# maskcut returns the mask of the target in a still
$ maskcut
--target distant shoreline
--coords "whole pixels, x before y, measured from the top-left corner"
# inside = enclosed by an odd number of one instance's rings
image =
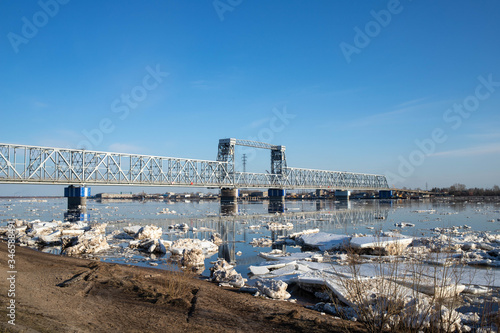
[[[0,196],[0,199],[41,199],[64,198],[64,196]]]
[[[450,200],[463,201],[474,201],[478,200],[493,201],[500,201],[500,196],[437,196],[435,197],[418,199],[421,200],[425,200],[446,201]],[[0,196],[0,200],[5,199],[65,199],[65,196]],[[207,198],[189,197],[187,198],[164,198],[164,200],[177,201],[182,201],[186,200],[193,201],[201,201],[205,200],[210,201],[219,200],[219,197]],[[334,198],[324,198],[321,197],[317,198],[286,198],[287,201],[301,201],[324,200],[337,200]],[[395,198],[389,199],[355,198],[351,198],[350,201],[361,200],[416,200],[414,199],[401,199]],[[239,198],[239,200],[246,202],[251,201],[255,202],[269,200],[265,196],[264,198],[244,199]],[[158,200],[161,198],[132,198],[131,200]],[[121,201],[125,201],[125,198],[113,198],[113,200]],[[102,200],[99,198],[93,197],[89,197],[89,199],[96,200]],[[102,199],[105,200],[112,200],[110,199]]]

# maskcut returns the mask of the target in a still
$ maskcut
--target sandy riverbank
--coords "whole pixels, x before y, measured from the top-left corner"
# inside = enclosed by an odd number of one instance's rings
[[[8,324],[6,305],[9,300],[7,293],[7,247],[5,242],[0,242],[0,261],[2,269],[0,281],[1,290],[0,331],[15,332],[86,332],[90,331],[123,332],[195,332],[199,331],[222,332],[303,332],[341,332],[346,324],[354,331],[360,330],[358,326],[338,320],[289,302],[268,300],[230,290],[192,277],[157,269],[113,264],[42,253],[28,248],[16,247],[16,313],[15,326]]]

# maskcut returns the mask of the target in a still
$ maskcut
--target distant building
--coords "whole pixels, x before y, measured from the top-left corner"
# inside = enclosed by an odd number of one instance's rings
[[[123,194],[105,193],[100,193],[96,195],[96,198],[101,199],[133,199],[133,194],[127,193],[128,194]]]
[[[240,190],[239,193],[239,197],[242,198],[256,199],[261,198],[267,197],[267,191],[263,191],[247,190]]]
[[[268,195],[267,191],[254,191],[250,193],[250,196],[256,198],[263,198],[268,196]]]
[[[390,199],[394,197],[394,194],[392,190],[383,190],[379,191],[379,198],[382,199]]]

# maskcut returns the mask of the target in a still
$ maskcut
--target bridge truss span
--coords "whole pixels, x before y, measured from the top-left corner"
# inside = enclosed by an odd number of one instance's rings
[[[314,183],[317,189],[321,189],[332,188],[332,184],[334,184],[333,188],[349,190],[349,189],[358,190],[385,189],[389,187],[385,176],[360,173],[320,170],[297,168],[286,168],[283,176],[282,183],[282,187],[299,188],[308,188],[308,184]]]
[[[286,167],[285,146],[276,146],[257,142],[232,139],[225,139],[220,141],[217,161],[106,152],[9,144],[0,144],[0,183],[26,183],[80,185],[120,185],[201,187],[240,188],[324,189],[336,189],[371,190],[388,189],[386,176],[356,173],[293,168]],[[244,145],[271,150],[271,173],[244,173],[234,171],[234,145]]]
[[[240,188],[263,187],[272,187],[288,189],[321,189],[364,190],[387,189],[388,185],[385,176],[367,174],[344,172],[294,168],[285,168],[283,175],[275,174],[235,172],[235,186]]]
[[[227,172],[227,163],[222,162],[190,159],[152,156],[57,148],[4,144],[0,144],[0,181],[14,183],[91,184],[114,185],[181,186],[190,185],[205,187],[232,185],[232,179]]]

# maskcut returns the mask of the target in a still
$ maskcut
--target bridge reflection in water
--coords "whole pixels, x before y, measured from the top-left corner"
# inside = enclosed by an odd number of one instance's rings
[[[68,208],[66,212],[64,214],[64,220],[70,222],[80,222],[80,221],[84,222],[88,222],[90,219],[89,213],[88,215],[87,210],[86,204],[85,206],[82,206],[74,208]]]
[[[238,243],[248,248],[253,238],[269,237],[273,242],[272,248],[288,252],[287,245],[293,243],[285,241],[289,234],[316,228],[321,231],[339,233],[350,233],[355,227],[380,224],[388,218],[392,205],[392,200],[385,203],[375,200],[358,204],[350,201],[338,202],[323,200],[319,200],[315,202],[305,201],[303,209],[314,207],[319,211],[297,211],[297,204],[291,210],[281,214],[256,214],[244,215],[247,208],[245,203],[221,205],[219,215],[212,217],[180,219],[168,219],[156,220],[155,224],[167,230],[171,225],[179,223],[187,223],[192,227],[199,229],[199,232],[187,232],[179,235],[171,234],[166,237],[170,240],[181,238],[190,238],[209,239],[214,231],[220,234],[223,242],[219,247],[218,256],[233,264],[244,265],[257,264],[261,259],[256,256],[249,257],[245,255],[239,257],[236,252],[240,249],[248,253]],[[72,222],[85,221],[91,220],[85,206],[78,209],[70,209],[65,214],[65,219]],[[267,223],[293,224],[293,229],[267,230]],[[253,225],[260,225],[256,230],[249,227]],[[260,249],[267,252],[266,248]],[[268,206],[268,211],[272,210]]]
[[[316,202],[316,207],[323,210],[316,212],[297,212],[274,215],[250,215],[246,216],[238,215],[238,204],[222,205],[215,229],[221,236],[223,242],[219,249],[218,256],[233,264],[251,264],[255,262],[255,258],[237,258],[236,243],[248,243],[254,238],[263,237],[264,235],[259,236],[248,226],[253,224],[265,229],[267,223],[273,222],[283,224],[291,223],[294,228],[286,229],[270,230],[270,237],[273,243],[272,249],[279,249],[287,253],[287,238],[289,234],[298,232],[308,229],[317,229],[328,232],[335,229],[337,233],[348,233],[348,230],[354,227],[364,225],[371,225],[387,220],[392,203],[380,205],[377,201],[365,208],[351,208],[351,203],[347,201],[337,203],[322,200]],[[324,211],[325,208],[331,208],[331,211]]]

